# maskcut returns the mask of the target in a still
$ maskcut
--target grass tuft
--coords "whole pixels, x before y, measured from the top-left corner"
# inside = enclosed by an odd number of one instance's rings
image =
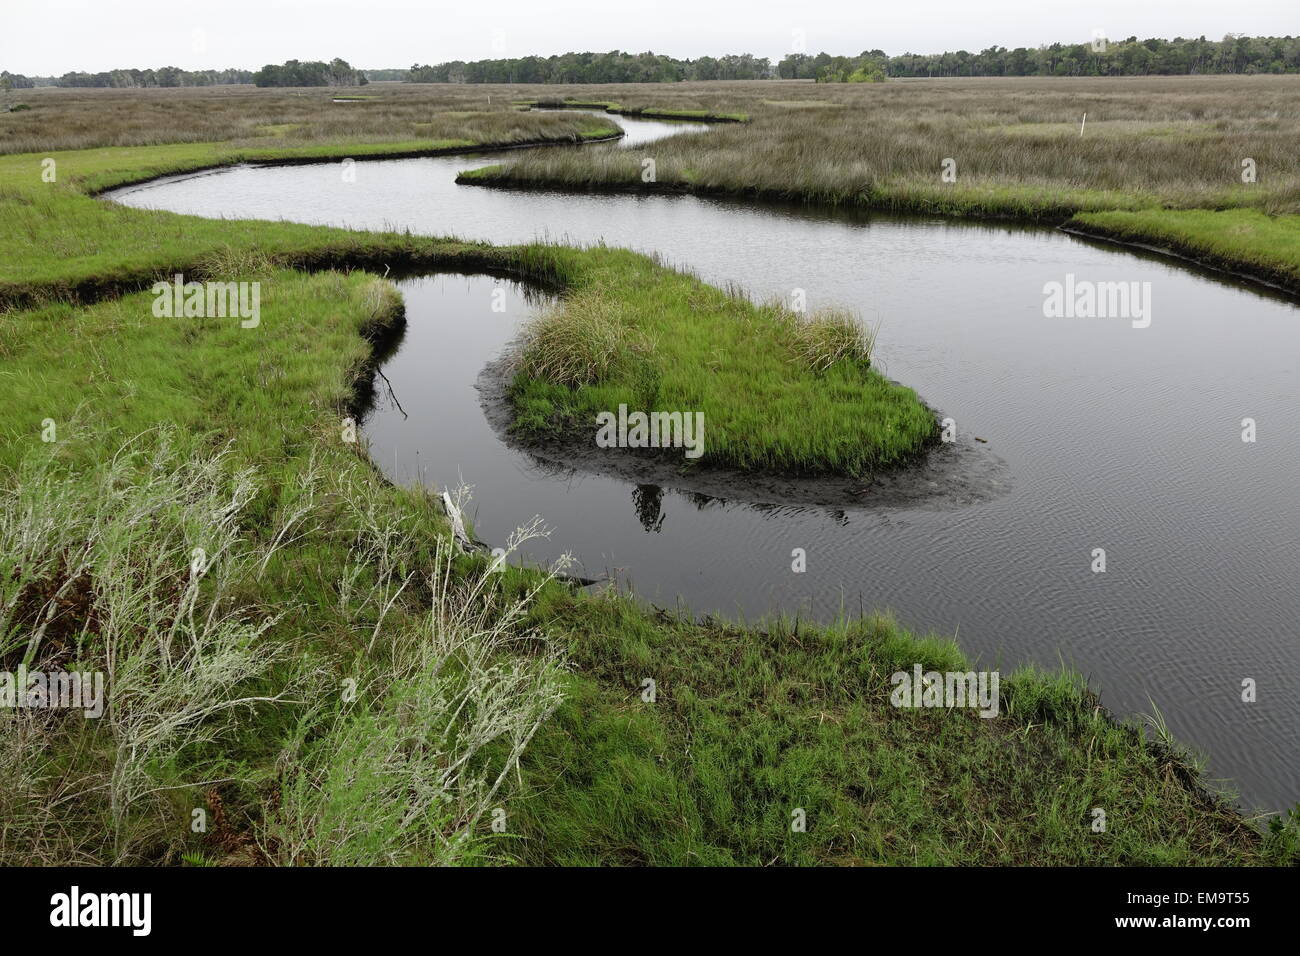
[[[638,339],[623,312],[627,311],[628,304],[597,291],[568,296],[564,301],[547,309],[529,324],[523,335],[518,366],[523,375],[572,388],[600,383],[621,372],[625,373],[635,364],[649,361],[653,346]]]
[[[826,308],[815,313],[804,320],[795,322],[792,330],[795,352],[803,362],[816,371],[825,371],[839,362],[856,362],[866,366],[870,365],[879,326],[866,326],[859,316],[845,309]]]

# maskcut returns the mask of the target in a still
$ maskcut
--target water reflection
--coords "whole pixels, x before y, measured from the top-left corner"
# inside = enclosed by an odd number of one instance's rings
[[[632,494],[633,504],[638,518],[643,528],[650,533],[657,533],[661,531],[665,517],[662,511],[663,490],[657,485],[638,484],[634,488]]]

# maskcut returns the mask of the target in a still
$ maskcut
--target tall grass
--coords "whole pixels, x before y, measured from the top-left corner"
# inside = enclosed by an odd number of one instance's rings
[[[277,545],[255,543],[237,525],[256,490],[250,472],[229,473],[224,452],[195,457],[166,433],[128,441],[97,473],[62,474],[48,453],[26,459],[0,506],[0,659],[40,670],[101,671],[109,701],[101,721],[92,724],[79,714],[3,715],[0,730],[7,739],[0,752],[17,753],[19,740],[31,766],[16,781],[0,780],[12,811],[0,855],[19,863],[27,846],[65,863],[89,852],[102,863],[138,863],[163,845],[177,843],[182,828],[169,818],[166,791],[199,785],[210,766],[200,754],[220,744],[241,712],[278,699],[284,691],[262,693],[252,687],[276,662],[280,651],[263,640],[284,609],[255,606],[239,596]],[[60,846],[66,821],[84,813],[102,820],[103,844]],[[44,748],[30,747],[33,735],[43,738]]]
[[[474,181],[648,189],[675,187],[782,196],[811,201],[957,214],[994,214],[1061,219],[1075,211],[1166,205],[1178,208],[1243,206],[1279,213],[1300,213],[1300,172],[1292,158],[1300,152],[1300,127],[1286,119],[1300,114],[1300,77],[1220,77],[1064,79],[1027,78],[905,81],[840,88],[796,82],[696,85],[688,91],[658,88],[609,93],[622,102],[700,102],[717,111],[747,112],[752,122],[668,138],[639,149],[541,153],[516,157],[502,169],[478,175]],[[641,183],[643,157],[656,159],[656,184]],[[1242,183],[1242,160],[1254,159],[1259,181]],[[945,158],[956,161],[956,182],[941,180]]]
[[[523,623],[536,594],[551,578],[539,575],[521,594],[505,595],[495,566],[457,567],[451,539],[439,540],[431,567],[420,567],[418,529],[383,498],[361,488],[346,497],[357,531],[341,598],[363,613],[371,636],[352,662],[345,683],[305,714],[281,755],[281,798],[267,818],[260,841],[269,859],[281,865],[459,864],[479,860],[489,853],[479,821],[496,807],[506,783],[539,726],[560,703],[560,656],[544,635]],[[389,613],[408,586],[427,594],[428,611],[396,622]],[[359,602],[355,581],[364,575],[373,583]],[[510,540],[511,551],[533,536],[526,532]]]
[[[651,345],[638,339],[632,325],[623,313],[630,311],[629,304],[597,290],[585,294],[572,296],[547,309],[526,327],[519,350],[519,370],[527,376],[570,387],[590,385],[607,380],[616,373],[630,371],[633,365],[650,361]]]
[[[848,310],[827,307],[802,320],[792,317],[791,335],[795,352],[808,367],[816,371],[825,371],[837,363],[847,361],[870,365],[879,326],[866,325],[861,318]]]
[[[378,484],[326,478],[310,463],[273,524],[246,528],[257,486],[253,471],[232,469],[228,449],[206,453],[165,431],[133,438],[97,472],[67,472],[48,451],[29,455],[0,499],[0,660],[37,669],[103,672],[108,703],[102,719],[22,709],[0,713],[0,858],[7,862],[135,864],[178,856],[192,845],[189,807],[200,806],[213,785],[227,783],[235,728],[252,725],[272,733],[284,714],[297,714],[279,751],[277,796],[255,829],[263,860],[290,865],[454,864],[476,861],[486,853],[481,817],[502,801],[509,776],[539,726],[560,702],[561,658],[546,636],[523,622],[547,574],[517,592],[503,585],[503,572],[456,557],[449,537],[437,540],[428,566],[423,525],[393,508]],[[343,619],[363,628],[368,638],[345,658],[334,662],[282,637],[276,625],[301,612],[289,595],[268,590],[262,576],[281,550],[323,532],[326,508],[342,516],[350,534],[337,594]]]

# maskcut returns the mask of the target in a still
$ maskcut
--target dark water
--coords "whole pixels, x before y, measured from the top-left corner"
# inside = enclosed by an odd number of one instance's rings
[[[582,474],[557,474],[502,444],[483,416],[474,382],[534,308],[518,287],[489,278],[433,277],[404,282],[410,324],[400,349],[383,369],[409,419],[389,400],[365,423],[375,456],[395,480],[474,485],[477,533],[494,544],[536,513],[554,530],[538,557],[571,551],[592,575],[611,570],[656,602],[754,618],[777,610],[829,617],[840,609],[889,608],[910,628],[952,635],[985,665],[1075,664],[1120,714],[1162,712],[1175,736],[1210,754],[1210,775],[1229,779],[1247,805],[1276,810],[1299,800],[1300,511],[1294,504],[1300,449],[1300,310],[1289,300],[1160,260],[1090,244],[1050,230],[841,215],[682,197],[591,196],[493,191],[453,185],[454,173],[495,157],[357,163],[357,182],[342,183],[338,164],[225,171],[120,192],[119,202],[211,216],[278,218],[513,242],[541,237],[654,251],[718,284],[737,283],[758,297],[806,292],[810,306],[844,303],[881,326],[876,355],[888,371],[957,423],[959,439],[1003,460],[1010,487],[1000,496],[959,507],[893,507],[835,512],[794,506],[760,509]],[[1043,316],[1043,285],[1071,273],[1079,280],[1151,282],[1151,327],[1136,330],[1127,319],[1048,319]],[[653,157],[653,139],[677,127],[620,120],[641,139],[626,146]],[[791,549],[807,549],[807,573],[791,572]],[[1107,573],[1091,572],[1092,549],[1106,549]],[[1258,442],[1241,441],[1241,420],[1257,421]],[[1258,684],[1257,702],[1240,701],[1246,677]],[[496,288],[505,290],[505,313],[492,311]]]

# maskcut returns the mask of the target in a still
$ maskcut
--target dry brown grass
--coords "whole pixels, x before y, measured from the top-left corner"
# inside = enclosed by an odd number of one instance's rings
[[[541,98],[617,103],[620,107],[746,113],[753,122],[657,142],[653,148],[659,181],[723,190],[776,192],[811,199],[854,203],[871,194],[906,206],[958,212],[970,204],[1010,211],[1119,208],[1158,203],[1179,207],[1255,206],[1272,212],[1300,210],[1300,76],[899,80],[884,84],[845,85],[787,81],[572,86],[373,84],[360,92],[371,100],[335,104],[331,89],[282,90],[247,87],[130,90],[46,89],[23,91],[32,110],[0,115],[0,153],[180,142],[227,142],[248,146],[303,145],[324,141],[383,142],[469,138],[497,142],[536,137],[564,115],[519,112],[514,103]],[[622,150],[550,151],[522,157],[511,172],[517,179],[572,184],[638,184],[642,157]],[[957,161],[958,182],[953,186],[940,182],[941,161],[948,156]],[[1255,159],[1260,181],[1248,187],[1240,182],[1241,160]],[[1079,122],[1086,111],[1088,127],[1080,138]]]
[[[617,101],[624,107],[640,105],[748,113],[752,123],[658,141],[646,152],[655,158],[659,184],[685,184],[704,189],[781,193],[804,199],[893,205],[953,212],[985,210],[1019,214],[1162,204],[1182,208],[1252,206],[1272,212],[1300,211],[1300,76],[1069,79],[1029,78],[892,81],[886,84],[820,85],[799,81],[574,88],[571,96]],[[552,152],[521,157],[507,173],[514,180],[559,184],[637,186],[641,172],[641,153],[594,150],[580,153]],[[1259,182],[1242,184],[1241,163],[1246,157],[1256,161]],[[949,156],[957,162],[957,183],[941,182],[942,161]],[[1080,137],[1080,121],[1086,112],[1088,125]]]
[[[520,112],[501,90],[478,87],[374,84],[362,89],[260,89],[250,86],[131,90],[46,88],[22,91],[21,98],[32,110],[0,114],[0,154],[190,142],[227,142],[243,146],[291,146],[323,142],[398,142],[448,139],[499,142],[537,138],[552,125],[570,120],[562,115]],[[339,94],[374,98],[344,103],[331,102]]]

